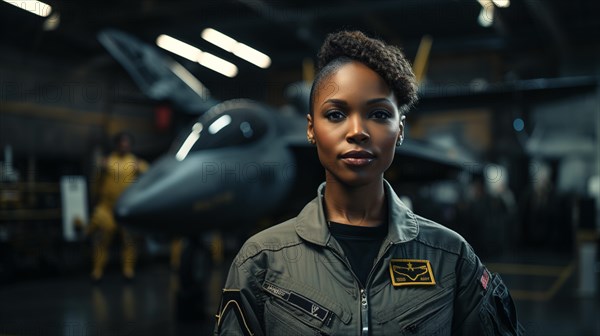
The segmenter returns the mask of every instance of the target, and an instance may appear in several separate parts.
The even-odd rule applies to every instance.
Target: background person
[[[115,234],[120,234],[122,241],[122,272],[124,277],[129,280],[133,279],[135,274],[135,264],[137,257],[137,250],[135,240],[131,233],[117,224],[113,214],[114,205],[121,194],[131,183],[136,182],[137,176],[148,169],[148,163],[131,153],[131,148],[133,144],[133,136],[126,132],[120,132],[114,138],[114,151],[99,164],[100,171],[98,183],[98,202],[94,210],[86,233],[92,236],[93,243],[92,266],[91,279],[98,282],[102,277],[109,258],[109,250]]]

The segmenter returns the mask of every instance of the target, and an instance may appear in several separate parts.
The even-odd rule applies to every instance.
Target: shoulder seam
[[[256,247],[256,250],[246,253],[239,257],[238,261],[235,262],[236,265],[241,265],[265,251],[277,251],[282,250],[289,247],[300,245],[304,243],[304,242],[300,240],[298,241],[292,241],[280,244],[277,246],[270,246],[253,242],[249,243]],[[241,248],[246,249],[251,248],[246,246],[246,244]]]
[[[421,229],[419,233],[414,240],[421,244],[437,249],[441,250],[450,254],[455,255],[462,259],[471,260],[462,253],[462,248],[458,251],[453,251],[448,248],[434,244],[429,241],[424,241],[426,240],[421,239],[420,234],[422,232]],[[414,215],[417,222],[427,222],[442,226],[442,225],[438,223],[425,218],[418,215]],[[463,237],[461,241],[463,244],[467,244]]]
[[[450,250],[441,246],[438,246],[422,240],[417,236],[415,239],[418,243],[428,246],[432,248],[438,249],[451,254],[459,256],[462,254]]]

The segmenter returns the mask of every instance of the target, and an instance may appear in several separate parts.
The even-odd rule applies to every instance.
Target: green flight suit
[[[322,204],[324,183],[319,188],[318,197],[305,206],[298,216],[259,233],[248,240],[240,250],[231,267],[225,286],[215,328],[215,335],[469,335],[519,335],[524,332],[517,320],[514,304],[506,287],[498,275],[493,275],[484,267],[467,242],[458,234],[436,223],[416,215],[401,202],[389,184],[385,181],[389,229],[369,276],[365,288],[361,288],[340,246],[329,232]]]

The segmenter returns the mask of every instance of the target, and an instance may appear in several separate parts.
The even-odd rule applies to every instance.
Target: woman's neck
[[[384,222],[387,211],[387,207],[385,201],[385,194],[383,186],[383,178],[376,180],[369,184],[356,187],[344,184],[327,174],[326,181],[327,182],[324,194],[327,220],[330,221],[358,226],[377,226]]]

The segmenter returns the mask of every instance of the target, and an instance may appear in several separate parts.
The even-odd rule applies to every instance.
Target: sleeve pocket
[[[319,329],[309,321],[301,317],[297,317],[291,310],[282,303],[277,302],[276,299],[269,299],[265,304],[265,313],[264,317],[265,325],[265,329],[269,335],[296,335],[300,336],[309,335],[323,335]]]

